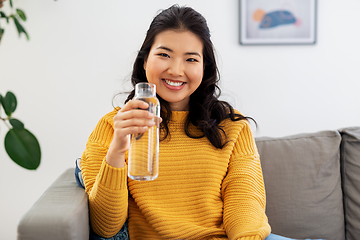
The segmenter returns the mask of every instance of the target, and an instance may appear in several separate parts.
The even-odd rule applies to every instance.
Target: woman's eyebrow
[[[160,46],[156,49],[161,49],[171,52],[172,52],[174,51],[169,48],[162,46]]]
[[[195,55],[200,57],[201,59],[201,54],[200,54],[197,52],[188,52],[184,54],[187,55]],[[167,47],[161,46],[160,46],[156,49],[161,49],[171,52],[173,52],[173,50]]]
[[[187,55],[195,55],[201,58],[201,55],[199,53],[195,52],[188,52],[184,54]]]

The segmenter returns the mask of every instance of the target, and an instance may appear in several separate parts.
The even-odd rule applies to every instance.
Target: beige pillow
[[[345,240],[343,205],[340,170],[340,155],[339,157],[341,137],[337,131],[323,131],[321,132],[295,135],[286,137],[276,138],[261,137],[256,139],[263,170],[267,200],[267,204],[266,211],[273,233],[293,238],[321,238],[331,240]]]

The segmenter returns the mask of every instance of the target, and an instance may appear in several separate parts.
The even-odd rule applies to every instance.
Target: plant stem
[[[10,129],[11,129],[11,128],[6,121],[6,120],[10,120],[8,118],[4,118],[0,117],[1,120],[3,120],[5,125]]]

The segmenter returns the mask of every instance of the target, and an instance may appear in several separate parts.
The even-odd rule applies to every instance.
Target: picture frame
[[[240,15],[239,20],[240,45],[281,45],[304,44],[316,44],[317,20],[317,0],[239,0]]]

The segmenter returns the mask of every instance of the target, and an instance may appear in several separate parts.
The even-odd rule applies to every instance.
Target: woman
[[[160,164],[159,177],[153,181],[136,181],[128,179],[126,162],[130,134],[142,133],[154,125],[151,113],[141,110],[148,107],[147,103],[133,99],[134,91],[130,93],[123,108],[117,108],[102,118],[90,136],[81,160],[81,168],[86,191],[89,196],[90,219],[91,225],[97,239],[123,239],[119,236],[127,237],[127,227],[130,239],[265,239],[271,232],[265,212],[265,192],[260,162],[248,120],[225,102],[217,100],[221,90],[217,86],[219,77],[209,30],[205,19],[197,12],[191,8],[174,5],[158,14],[151,24],[135,62],[132,75],[132,84],[147,82],[155,84],[161,105],[161,121]],[[278,235],[269,235],[274,239],[282,239]]]

